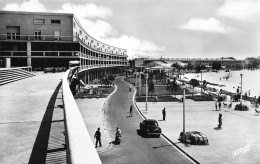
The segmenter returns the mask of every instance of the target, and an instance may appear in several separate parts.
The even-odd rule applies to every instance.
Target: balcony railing
[[[4,40],[21,41],[71,41],[69,42],[74,41],[79,41],[79,38],[75,36],[61,36],[45,35],[16,35],[14,36],[6,34],[0,34],[0,40]]]

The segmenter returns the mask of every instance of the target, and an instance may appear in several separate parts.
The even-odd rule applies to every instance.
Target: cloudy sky
[[[0,0],[1,10],[22,11],[55,12],[74,13],[80,21],[84,28],[95,38],[108,44],[128,49],[128,54],[130,57],[163,57],[167,58],[184,57],[234,57],[238,59],[243,59],[247,57],[255,57],[260,56],[260,0],[87,0]]]

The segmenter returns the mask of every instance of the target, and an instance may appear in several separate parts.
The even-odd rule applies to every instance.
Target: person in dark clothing
[[[218,107],[219,105],[219,110],[221,110],[221,102],[219,100]]]
[[[97,149],[97,145],[99,142],[99,146],[102,147],[101,140],[101,134],[100,129],[99,127],[95,133],[94,138],[96,138],[96,142],[95,146]]]
[[[129,112],[131,117],[133,116],[132,109],[133,111],[132,107],[133,108],[131,104]]]
[[[218,129],[221,129],[222,131],[222,126],[221,128],[222,124],[222,114],[219,114],[218,121],[219,125],[218,123]]]
[[[163,119],[164,120],[165,120],[166,114],[165,107],[162,111]]]

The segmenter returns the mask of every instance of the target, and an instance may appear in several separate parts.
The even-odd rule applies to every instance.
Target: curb
[[[162,133],[162,135],[165,139],[166,140],[172,144],[174,146],[181,152],[186,156],[193,162],[197,164],[199,164],[199,162],[192,157],[182,149],[178,146],[165,135]],[[143,119],[147,119],[146,118],[140,110],[136,104],[135,98],[137,90],[135,87],[133,87],[135,90],[133,97],[133,101],[136,108],[138,112],[141,116]],[[127,84],[128,82],[124,80]],[[124,77],[123,79],[125,79]]]
[[[107,141],[112,141],[111,140],[111,138],[109,136],[108,132],[106,128],[107,127],[105,115],[105,110],[107,107],[106,105],[110,98],[117,90],[117,85],[115,85],[115,90],[111,93],[109,94],[104,103],[102,109],[102,127],[104,131]],[[112,148],[112,146],[111,142],[109,142],[109,144],[104,147],[104,148],[97,151],[99,155],[100,154],[101,154],[107,151],[111,148]]]

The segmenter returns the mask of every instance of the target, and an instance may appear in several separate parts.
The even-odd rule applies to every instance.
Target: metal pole
[[[185,142],[185,88],[183,88],[183,142]]]
[[[148,99],[147,93],[148,93],[147,80],[149,78],[146,78],[146,111],[148,111],[147,103]]]
[[[242,108],[242,74],[240,74],[241,78],[241,89],[240,96],[240,100],[241,110]]]
[[[202,77],[202,70],[201,73],[201,96],[202,94],[202,84],[203,86]]]
[[[141,95],[141,70],[139,73],[139,98]]]

